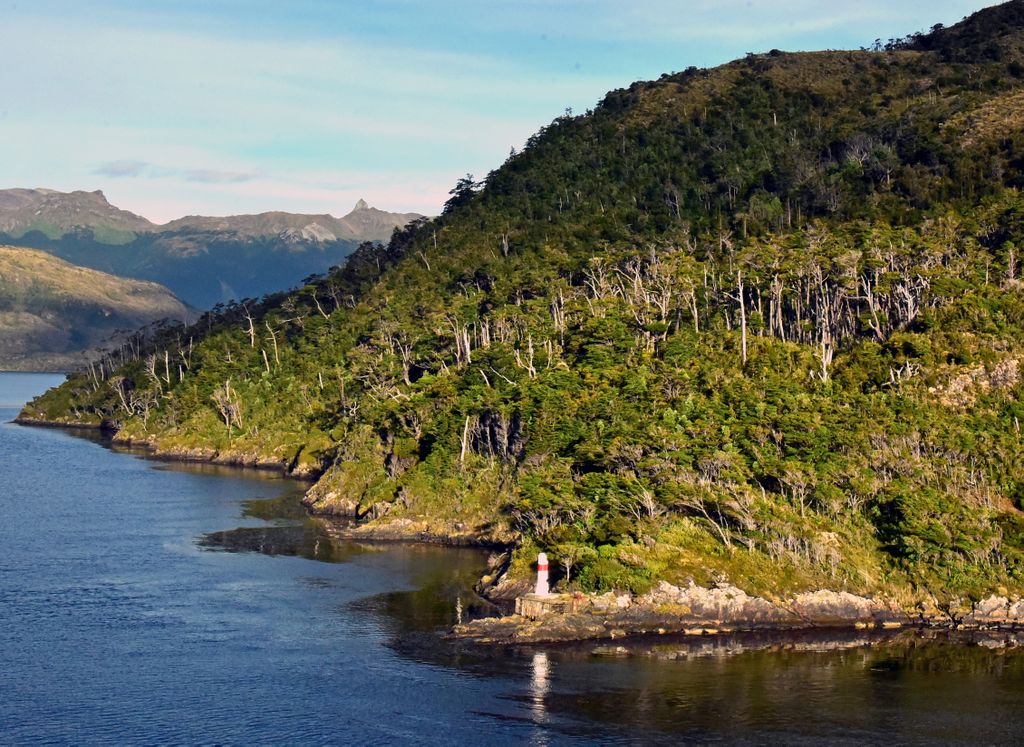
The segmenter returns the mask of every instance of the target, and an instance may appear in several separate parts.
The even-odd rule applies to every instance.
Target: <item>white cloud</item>
[[[188,169],[183,172],[185,181],[213,184],[230,184],[248,182],[252,181],[257,178],[257,174],[211,169]]]
[[[115,25],[20,15],[0,28],[0,42],[11,59],[34,59],[16,75],[0,78],[0,98],[12,102],[0,151],[6,169],[33,183],[58,181],[51,175],[59,167],[63,176],[176,180],[194,185],[268,184],[256,177],[259,173],[295,174],[319,164],[398,180],[410,173],[485,172],[569,104],[592,103],[615,81],[576,75],[552,76],[477,55],[377,46],[347,39],[317,41],[219,38],[208,34],[135,27],[128,31]],[[418,198],[415,208],[438,210],[450,185],[446,181],[440,201],[429,206]],[[44,141],[53,163],[35,157]],[[52,54],[38,55],[42,38]],[[232,194],[222,190],[220,202],[225,204]],[[155,194],[152,184],[138,186]]]

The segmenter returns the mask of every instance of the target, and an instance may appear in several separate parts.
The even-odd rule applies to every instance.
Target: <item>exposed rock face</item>
[[[909,621],[910,617],[892,605],[873,599],[844,592],[821,590],[801,594],[790,600],[777,602],[750,595],[737,587],[727,584],[719,584],[711,588],[697,586],[691,582],[689,586],[681,589],[662,581],[655,589],[634,601],[637,607],[655,609],[674,608],[681,616],[708,623],[745,627],[757,627],[765,625],[798,626],[805,623],[819,625],[863,623],[871,624],[897,620]]]
[[[909,621],[909,616],[893,606],[874,599],[859,596],[846,592],[838,592],[827,590],[819,590],[798,595],[789,606],[794,613],[803,619],[811,621],[818,625],[834,624],[843,625],[851,622],[878,623],[893,621]]]
[[[529,581],[523,580],[517,580],[507,577],[503,577],[494,586],[489,589],[486,596],[492,601],[509,602],[521,597],[530,592],[532,585]]]
[[[651,608],[674,613],[679,616],[721,625],[724,621],[741,621],[751,624],[765,623],[792,624],[799,622],[800,616],[760,597],[751,597],[739,588],[726,584],[720,584],[710,589],[697,586],[693,583],[682,589],[662,581],[654,590],[636,600],[635,606],[642,609]]]
[[[662,581],[648,593],[638,597],[610,592],[602,595],[552,595],[545,600],[528,595],[517,601],[517,615],[478,620],[454,628],[453,637],[484,643],[540,643],[602,638],[619,638],[633,634],[656,633],[714,634],[743,630],[788,630],[832,627],[887,628],[913,624],[982,629],[1024,627],[1024,599],[1014,601],[1004,596],[991,596],[959,611],[950,606],[908,610],[893,602],[859,596],[843,591],[821,590],[802,593],[788,600],[774,601],[751,595],[734,586],[722,583],[708,589],[691,583],[684,589]]]
[[[360,199],[351,212],[339,219],[338,223],[361,240],[370,240],[385,241],[389,239],[393,230],[402,227],[423,216],[416,213],[393,213],[377,209],[368,205],[365,200]]]
[[[318,514],[329,516],[347,517],[356,518],[358,514],[359,504],[358,500],[350,496],[341,494],[336,490],[331,490],[320,487],[322,483],[318,483],[309,490],[302,502]]]
[[[990,369],[980,365],[968,368],[953,378],[943,387],[933,387],[928,390],[938,396],[940,401],[949,407],[964,408],[974,404],[979,396],[993,389],[1006,389],[1016,385],[1020,378],[1020,361],[1015,358],[1007,358],[998,362]]]
[[[422,216],[416,213],[392,213],[371,207],[361,198],[352,211],[340,218],[327,214],[298,214],[275,211],[251,215],[241,215],[217,217],[189,216],[174,220],[156,229],[162,232],[182,232],[191,233],[216,232],[242,238],[257,238],[276,237],[282,240],[324,242],[349,239],[359,241],[387,241],[393,231]]]
[[[1024,600],[1012,601],[1004,596],[991,596],[974,604],[971,610],[958,621],[964,625],[1024,625]]]
[[[157,439],[133,439],[117,433],[113,439],[114,445],[144,452],[149,456],[161,460],[204,463],[235,467],[241,467],[278,472],[297,479],[306,480],[315,479],[321,472],[316,465],[300,462],[295,454],[266,455],[257,452],[234,449],[226,449],[218,450],[211,447],[170,445],[162,443]],[[34,422],[26,418],[18,418],[19,422]],[[114,425],[113,430],[120,426]]]
[[[15,189],[8,189],[0,190],[0,210],[5,212],[28,206],[39,201],[46,195],[55,193],[55,190],[39,189],[13,188]]]

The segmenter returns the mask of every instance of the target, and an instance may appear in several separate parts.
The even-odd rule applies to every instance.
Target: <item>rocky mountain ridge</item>
[[[361,198],[350,212],[339,218],[328,214],[299,214],[276,211],[250,215],[241,215],[218,217],[188,216],[171,221],[159,227],[161,232],[180,231],[214,231],[250,238],[276,236],[286,240],[322,242],[339,240],[386,241],[396,227],[401,227],[423,216],[417,213],[391,213],[370,206]]]
[[[220,217],[188,216],[160,225],[110,204],[101,191],[62,192],[46,189],[0,189],[0,242],[40,249],[73,263],[112,274],[161,283],[194,307],[208,308],[220,302],[260,296],[292,287],[311,274],[322,273],[343,261],[360,243],[387,241],[394,230],[423,217],[415,213],[392,213],[374,208],[361,199],[350,212],[341,217],[274,212]]]
[[[110,204],[102,190],[65,192],[43,188],[14,188],[0,190],[0,232],[16,238],[37,230],[52,239],[77,231],[90,231],[98,236],[118,234],[162,233],[181,231],[223,232],[250,238],[278,236],[309,241],[331,241],[343,239],[362,241],[387,241],[393,230],[423,216],[417,213],[393,213],[373,207],[360,198],[351,211],[341,217],[325,214],[302,214],[279,211],[223,216],[188,215],[160,225]]]
[[[90,230],[101,240],[114,244],[126,242],[139,233],[153,230],[157,227],[148,220],[131,212],[117,208],[109,203],[101,190],[66,192],[47,189],[18,189],[0,190],[0,232],[16,239],[33,231],[41,233],[52,240],[72,232],[85,229]]]

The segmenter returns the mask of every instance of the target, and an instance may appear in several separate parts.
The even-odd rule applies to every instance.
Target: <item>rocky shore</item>
[[[405,542],[421,542],[458,547],[506,548],[514,541],[514,537],[501,536],[459,523],[415,521],[405,518],[386,520],[376,512],[361,516],[357,504],[336,499],[334,495],[313,483],[302,500],[310,514],[340,520],[332,525],[331,533],[336,539]],[[155,460],[215,465],[273,471],[304,482],[314,482],[323,473],[319,467],[267,456],[258,452],[233,449],[223,450],[202,446],[186,447],[165,445],[157,439],[133,439],[119,434],[117,428],[109,423],[46,420],[20,415],[13,422],[27,426],[107,432],[113,447],[134,452]]]
[[[337,536],[342,539],[388,541],[421,542],[451,546],[470,546],[508,550],[519,538],[513,533],[470,521],[462,521],[441,517],[395,517],[391,515],[393,503],[379,503],[366,507],[360,505],[358,491],[342,490],[328,472],[328,476],[312,485],[301,501],[312,515],[343,520]]]
[[[935,626],[955,629],[1024,628],[1024,601],[997,596],[959,607],[920,603],[910,609],[900,604],[841,591],[820,590],[799,594],[787,599],[773,600],[751,595],[725,582],[709,588],[694,585],[679,587],[663,582],[646,594],[638,596],[610,593],[599,595],[571,594],[542,597],[527,595],[517,600],[517,614],[476,620],[454,627],[450,638],[487,644],[524,644],[549,643],[657,634],[711,635],[741,631],[793,631],[819,628],[892,629],[908,626]]]
[[[331,524],[328,533],[333,539],[357,541],[362,540],[385,542],[420,542],[453,547],[475,547],[497,549],[506,549],[506,544],[490,534],[474,530],[460,525],[447,528],[437,527],[425,522],[402,519],[381,523],[360,523],[354,518],[350,521],[344,521],[336,514],[322,514],[325,518],[338,520]],[[315,515],[322,515],[315,511],[310,512]]]
[[[201,446],[185,447],[165,444],[155,438],[135,439],[120,435],[116,426],[108,422],[85,423],[76,421],[47,420],[30,417],[21,414],[13,421],[18,424],[39,427],[94,431],[109,434],[112,446],[139,452],[150,458],[166,461],[201,463],[255,469],[275,472],[304,481],[314,481],[322,472],[319,466],[302,463],[296,457],[289,459],[268,456],[259,452],[234,449],[221,450]]]
[[[297,459],[287,459],[267,456],[258,452],[233,449],[218,450],[213,448],[198,446],[190,447],[168,446],[154,440],[140,440],[121,437],[115,435],[112,440],[113,446],[139,451],[152,458],[168,461],[193,462],[277,472],[286,476],[305,481],[314,480],[323,472],[318,466],[300,463]]]
[[[66,421],[49,420],[30,417],[20,414],[11,422],[21,425],[37,427],[63,429],[71,429],[89,431],[100,431],[109,430],[104,424],[98,423],[86,423],[75,421]]]

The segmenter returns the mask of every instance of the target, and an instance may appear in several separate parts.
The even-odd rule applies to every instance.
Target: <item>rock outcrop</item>
[[[708,588],[691,583],[681,588],[663,581],[648,593],[637,597],[626,594],[525,596],[517,601],[517,614],[473,621],[455,628],[452,637],[484,643],[545,643],[588,639],[619,638],[629,635],[657,633],[710,634],[738,631],[840,628],[879,629],[915,625],[981,629],[1024,626],[1024,600],[1013,601],[1003,596],[992,596],[958,611],[949,605],[907,608],[893,601],[825,589],[802,593],[781,601],[750,595],[738,587],[724,583]]]

